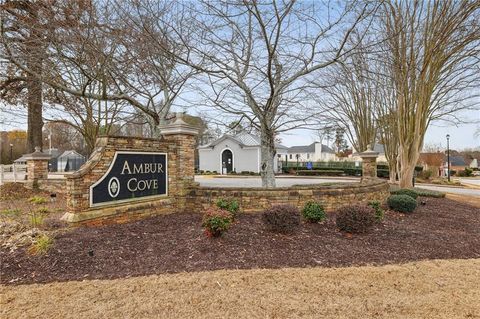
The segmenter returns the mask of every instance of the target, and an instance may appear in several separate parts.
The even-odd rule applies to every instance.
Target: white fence
[[[5,165],[1,164],[3,165],[0,165],[0,185],[6,182],[21,182],[25,180],[26,170],[26,165],[15,164]]]

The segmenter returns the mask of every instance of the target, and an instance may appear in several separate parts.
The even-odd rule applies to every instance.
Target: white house
[[[234,171],[238,173],[245,171],[260,173],[260,138],[247,132],[241,132],[235,135],[231,135],[225,134],[220,138],[206,145],[198,146],[199,160],[199,170],[206,171],[216,172],[224,174]],[[277,143],[276,147],[277,155],[274,160],[274,168],[275,172],[279,172],[279,157],[288,153],[286,147]]]
[[[297,156],[299,162],[304,162],[327,161],[334,161],[338,159],[334,151],[329,147],[319,142],[315,142],[309,145],[299,146],[293,146],[289,148],[286,155],[281,160],[292,162],[290,161],[297,161]]]
[[[386,158],[384,147],[384,146],[385,145],[376,143],[374,146],[373,151],[378,152],[377,162],[388,162]],[[358,162],[362,161],[361,156],[360,158],[359,153],[358,151],[354,149],[353,152],[353,154],[349,155],[348,160],[353,161],[358,161]],[[363,152],[367,150],[364,150],[360,152]]]

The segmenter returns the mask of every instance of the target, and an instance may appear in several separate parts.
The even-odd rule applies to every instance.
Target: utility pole
[[[450,182],[450,158],[449,145],[449,141],[450,135],[448,134],[446,135],[447,141],[447,172],[448,182]]]

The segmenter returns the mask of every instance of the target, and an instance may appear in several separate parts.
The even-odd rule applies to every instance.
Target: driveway
[[[201,186],[210,187],[262,187],[262,185],[260,177],[224,177],[202,176],[196,176],[195,181],[200,183]],[[302,184],[304,185],[308,184],[331,183],[346,183],[359,182],[359,178],[345,178],[325,177],[307,178],[285,177],[276,177],[276,183],[277,187],[289,187],[289,186]]]

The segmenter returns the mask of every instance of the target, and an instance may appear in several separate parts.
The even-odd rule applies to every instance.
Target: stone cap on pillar
[[[35,146],[35,151],[32,153],[23,155],[23,157],[26,161],[31,160],[45,160],[47,161],[51,159],[51,155],[41,152],[41,148],[37,146],[36,148]]]
[[[367,150],[363,152],[357,154],[362,158],[377,158],[379,154],[379,152],[373,151],[371,145],[367,145]]]
[[[176,118],[174,122],[163,126],[159,127],[161,135],[198,135],[199,131],[199,129],[198,128],[183,121],[182,117],[183,113],[176,113]]]

